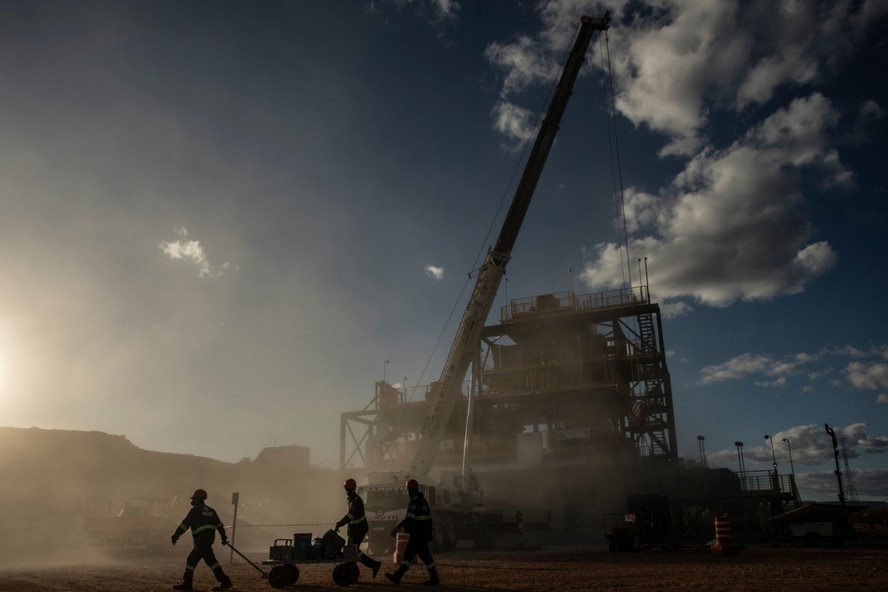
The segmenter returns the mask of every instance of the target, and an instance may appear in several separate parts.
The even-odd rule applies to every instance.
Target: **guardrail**
[[[740,483],[741,491],[747,492],[776,491],[784,493],[792,493],[791,475],[781,475],[773,471],[763,470],[761,471],[746,471],[742,473],[736,473]]]
[[[540,314],[556,314],[560,312],[588,311],[642,304],[648,304],[650,300],[647,286],[642,286],[578,295],[572,291],[546,294],[530,297],[514,299],[507,305],[501,307],[500,317],[501,323],[523,317]]]

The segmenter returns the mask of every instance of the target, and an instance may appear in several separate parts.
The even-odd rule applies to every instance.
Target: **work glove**
[[[177,543],[178,537],[174,535],[172,536],[171,537],[171,541],[172,545],[175,545]]]
[[[392,529],[390,533],[391,537],[395,538],[400,528],[396,527]]]
[[[229,540],[226,538],[222,538],[221,540],[221,544],[224,546],[226,546],[229,544]]]

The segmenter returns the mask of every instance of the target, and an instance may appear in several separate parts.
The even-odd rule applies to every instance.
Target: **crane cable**
[[[599,42],[605,46],[598,52],[602,61],[601,68],[605,75],[606,118],[607,122],[609,150],[611,161],[611,173],[616,214],[618,222],[617,227],[618,241],[621,259],[621,272],[623,276],[623,287],[631,287],[631,267],[625,209],[625,200],[619,144],[616,123],[615,95],[609,48],[609,40],[606,30],[603,37]],[[606,68],[604,63],[605,57],[607,61]]]
[[[614,187],[614,198],[618,221],[617,228],[621,259],[621,271],[623,275],[623,288],[632,288],[631,267],[625,205],[625,195],[622,174],[622,169],[616,123],[615,95],[612,70],[607,32],[603,39],[604,46],[599,53],[602,61],[601,68],[605,75],[605,83],[606,95],[609,99],[607,106],[608,135],[611,161],[611,174]],[[642,382],[641,375],[640,362],[637,356],[632,358],[632,378],[636,385]],[[638,317],[633,317],[633,324],[631,328],[634,332],[639,333]],[[643,280],[639,268],[639,285]],[[605,56],[607,61],[606,68],[604,62]],[[625,248],[625,262],[623,258]]]

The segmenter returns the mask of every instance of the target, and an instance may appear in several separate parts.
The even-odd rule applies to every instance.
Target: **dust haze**
[[[168,539],[190,508],[190,495],[196,487],[208,490],[207,504],[216,509],[241,552],[264,551],[277,538],[291,538],[294,532],[324,533],[346,512],[339,472],[310,467],[308,447],[286,446],[263,449],[255,458],[229,463],[197,456],[140,450],[123,436],[94,432],[9,428],[0,428],[0,501],[4,510],[0,517],[0,565],[5,567],[27,564],[80,564],[125,561],[141,556],[184,557],[191,543],[185,536],[175,548]],[[136,515],[151,532],[127,540],[119,531],[125,516]],[[232,493],[238,493],[236,531],[230,532],[235,520]]]

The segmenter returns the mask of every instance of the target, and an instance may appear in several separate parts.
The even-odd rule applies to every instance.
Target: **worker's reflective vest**
[[[224,526],[218,515],[214,509],[202,503],[197,503],[191,509],[173,535],[177,538],[183,534],[190,528],[194,539],[195,544],[212,544],[215,539],[215,533],[217,530],[224,541],[225,535]]]
[[[403,528],[406,533],[425,536],[433,530],[433,523],[430,508],[428,503],[420,490],[412,494],[408,505],[406,517],[398,525],[399,528]]]
[[[337,528],[347,524],[349,534],[359,533],[363,531],[366,535],[368,528],[363,499],[357,493],[349,492],[348,497],[348,512],[337,524]]]

